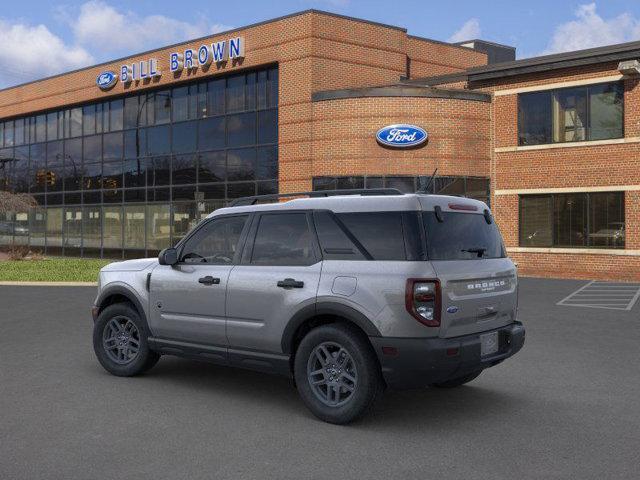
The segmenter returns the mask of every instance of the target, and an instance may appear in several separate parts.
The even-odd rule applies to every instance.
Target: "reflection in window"
[[[145,205],[128,205],[124,207],[124,249],[145,249]]]
[[[227,116],[227,145],[230,147],[237,147],[256,144],[256,117],[255,113],[242,113],[244,114],[231,115]]]
[[[122,230],[123,226],[122,219],[122,207],[118,206],[114,206],[112,207],[103,207],[103,247],[106,249],[122,249]]]
[[[625,248],[625,227],[624,192],[607,192],[605,193],[579,193],[544,195],[524,195],[520,197],[520,246],[542,247]]]
[[[624,99],[622,82],[609,83],[537,92],[525,93],[518,95],[518,137],[519,145],[531,145],[560,142],[572,142],[623,137],[623,107]]]
[[[249,148],[245,149],[233,150],[228,151],[227,160],[227,165],[228,181],[255,180],[256,166],[256,150],[253,148]]]
[[[196,205],[193,201],[188,203],[173,203],[173,219],[172,223],[173,229],[173,234],[172,241],[174,245],[188,233],[197,223]]]
[[[101,214],[102,212],[100,206],[84,207],[82,216],[83,222],[83,242],[84,254],[88,250],[99,251],[101,247],[102,233],[102,225]]]
[[[157,251],[170,246],[170,208],[169,204],[161,204],[157,205],[147,205],[147,249]]]

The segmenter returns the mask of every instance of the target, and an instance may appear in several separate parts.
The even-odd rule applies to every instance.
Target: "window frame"
[[[626,110],[625,85],[623,80],[600,82],[591,84],[572,86],[550,89],[545,89],[520,93],[517,94],[517,129],[516,131],[518,147],[528,147],[544,145],[558,145],[574,143],[614,140],[618,139],[625,138],[626,132],[625,112]],[[576,141],[572,140],[554,141],[553,138],[554,125],[553,102],[554,97],[560,92],[579,89],[586,89],[586,111],[587,125],[585,128],[585,140]],[[603,86],[604,85],[616,85],[620,87],[621,91],[622,106],[621,113],[621,135],[613,137],[595,139],[591,139],[592,120],[591,115],[591,88]],[[522,125],[521,120],[521,108],[522,98],[528,95],[540,94],[544,92],[549,94],[551,116],[550,121],[551,130],[549,142],[536,143],[526,144],[521,142],[521,129]]]
[[[625,191],[613,191],[597,192],[572,192],[560,193],[538,194],[522,194],[518,195],[518,247],[525,248],[554,248],[571,250],[574,249],[584,249],[601,250],[605,249],[627,250],[626,217],[626,199]],[[591,216],[591,204],[593,194],[618,194],[621,198],[621,210],[623,214],[625,227],[624,246],[620,247],[612,246],[594,246],[590,244],[589,236],[591,233],[591,227],[592,223]],[[586,223],[585,229],[587,233],[587,245],[565,246],[556,245],[557,224],[555,215],[556,209],[556,197],[565,195],[583,195],[586,199],[585,211]],[[551,231],[550,233],[551,243],[547,245],[522,245],[523,226],[522,217],[522,201],[523,197],[532,198],[551,197]]]
[[[254,214],[246,212],[240,213],[235,213],[215,216],[203,221],[180,240],[174,248],[177,250],[177,255],[178,261],[176,265],[203,266],[217,266],[238,265],[242,256],[248,233],[253,221]],[[187,242],[201,230],[214,222],[234,217],[247,217],[238,241],[238,246],[231,263],[227,264],[189,263],[182,261],[183,252]]]
[[[275,210],[261,211],[254,213],[243,250],[240,264],[244,266],[249,266],[262,268],[279,267],[286,267],[290,268],[295,267],[308,267],[314,265],[323,260],[317,233],[312,217],[314,209],[308,209],[304,210],[298,209],[292,209],[288,210]],[[311,236],[312,252],[313,257],[311,263],[298,265],[264,265],[254,264],[251,262],[259,225],[262,217],[268,215],[283,215],[286,214],[304,214],[306,219]]]

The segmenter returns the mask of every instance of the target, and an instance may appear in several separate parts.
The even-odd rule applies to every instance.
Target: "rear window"
[[[423,216],[426,233],[428,256],[430,260],[469,260],[481,258],[499,258],[506,257],[501,236],[495,222],[488,224],[485,219],[484,215],[454,212],[442,212],[442,222],[438,221],[434,212],[424,212]]]
[[[356,213],[343,213],[335,214],[338,220],[353,239],[361,245],[366,253],[374,260],[390,260],[394,261],[407,260],[418,260],[422,258],[420,245],[421,240],[417,226],[418,218],[415,212],[360,212]]]

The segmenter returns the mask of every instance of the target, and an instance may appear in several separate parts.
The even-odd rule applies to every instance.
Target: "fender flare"
[[[281,342],[281,346],[283,353],[291,354],[294,336],[299,327],[308,320],[316,316],[323,315],[328,315],[339,316],[356,325],[368,336],[373,337],[379,337],[383,335],[368,317],[354,308],[344,304],[336,302],[328,302],[324,301],[315,304],[306,306],[297,312],[288,322],[284,330]]]
[[[121,285],[106,286],[100,293],[96,301],[96,305],[101,310],[106,299],[114,295],[120,295],[125,297],[133,304],[145,323],[147,323],[146,312],[137,296],[129,289]]]

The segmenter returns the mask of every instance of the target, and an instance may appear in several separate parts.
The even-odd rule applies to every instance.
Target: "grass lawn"
[[[106,259],[51,258],[47,258],[40,260],[0,261],[0,281],[27,281],[31,282],[35,281],[58,282],[96,282],[98,271],[104,266],[114,261]]]

